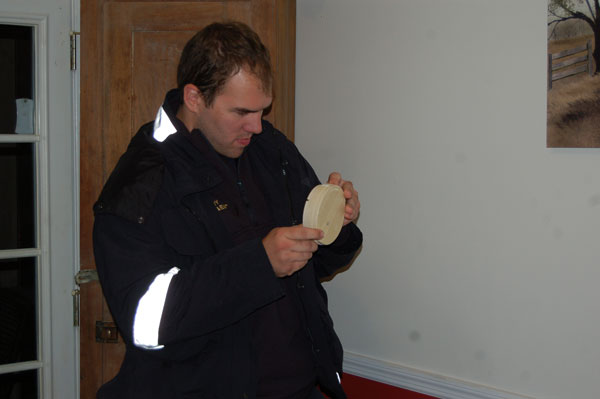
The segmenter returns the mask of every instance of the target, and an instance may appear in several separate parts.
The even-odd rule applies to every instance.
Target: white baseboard
[[[443,399],[534,399],[534,398],[500,390],[425,372],[388,362],[349,352],[344,353],[344,372],[361,377],[416,392]]]

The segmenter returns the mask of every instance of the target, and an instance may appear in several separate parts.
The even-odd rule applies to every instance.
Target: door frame
[[[79,22],[79,8],[73,0],[42,0],[36,5],[33,0],[13,4],[2,1],[0,11],[0,24],[31,26],[34,32],[34,64],[35,134],[28,135],[2,134],[2,142],[27,143],[34,145],[35,172],[34,179],[37,229],[35,247],[0,251],[0,258],[35,257],[36,261],[38,295],[36,308],[38,356],[37,360],[0,366],[2,372],[14,372],[37,369],[41,399],[69,399],[78,397],[77,333],[72,321],[72,276],[78,267],[79,245],[78,222],[79,209],[78,192],[79,173],[78,162],[78,89],[79,74],[70,70],[68,56],[69,43],[68,36],[74,22]]]

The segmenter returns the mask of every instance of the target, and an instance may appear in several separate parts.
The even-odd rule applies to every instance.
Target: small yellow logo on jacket
[[[220,200],[215,200],[214,199],[213,204],[215,207],[219,212],[227,209],[228,208],[228,204],[222,204],[218,201]]]

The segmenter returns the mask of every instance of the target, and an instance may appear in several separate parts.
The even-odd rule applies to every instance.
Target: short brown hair
[[[270,92],[272,84],[272,71],[269,53],[257,34],[248,26],[240,22],[228,22],[226,23],[214,23],[205,27],[193,36],[185,46],[180,59],[177,71],[177,83],[180,90],[188,83],[194,84],[200,91],[207,106],[211,105],[216,96],[230,78],[241,70],[246,68],[260,80],[265,92]]]

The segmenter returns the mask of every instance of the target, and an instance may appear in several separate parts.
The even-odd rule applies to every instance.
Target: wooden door
[[[179,56],[187,40],[201,28],[214,21],[239,20],[253,27],[270,51],[275,75],[273,108],[267,118],[293,139],[294,115],[295,15],[295,0],[181,1],[137,1],[81,0],[81,139],[80,143],[81,207],[81,269],[95,269],[92,244],[93,206],[108,176],[132,137],[143,123],[153,120],[167,90],[175,86],[175,73]],[[81,399],[94,398],[97,388],[116,374],[125,351],[120,336],[117,343],[98,342],[96,336],[96,323],[113,322],[99,287],[98,282],[81,285],[81,371]]]

